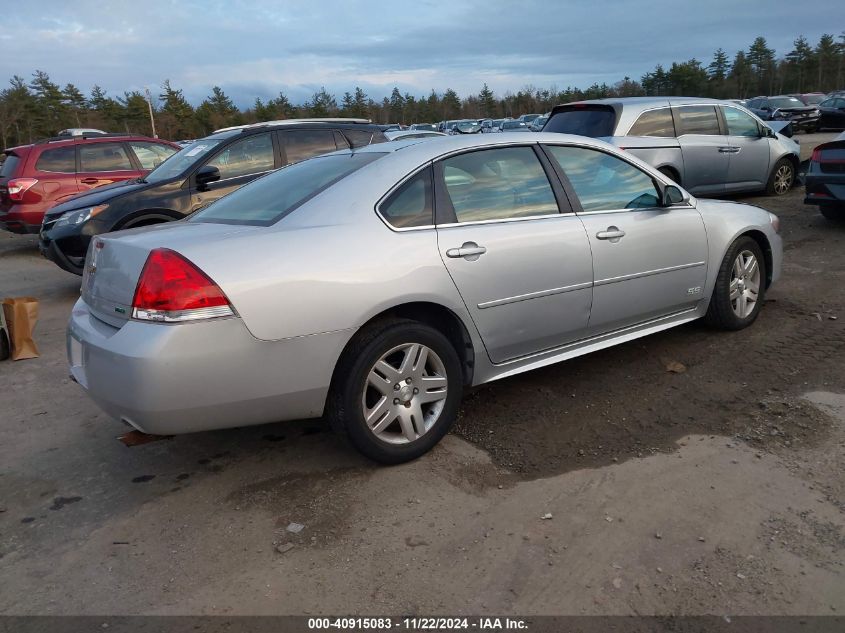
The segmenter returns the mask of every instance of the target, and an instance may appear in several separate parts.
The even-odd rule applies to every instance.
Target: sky
[[[586,87],[594,83],[614,83],[627,75],[637,80],[656,65],[697,58],[706,65],[720,46],[732,57],[761,34],[780,56],[792,49],[792,42],[801,33],[814,45],[825,31],[839,36],[845,24],[843,0],[764,0],[628,0],[521,0],[517,2],[466,0],[394,0],[390,2],[314,0],[0,0],[3,28],[0,32],[0,82],[16,74],[30,80],[33,70],[44,70],[58,84],[73,83],[87,94],[96,83],[113,96],[148,87],[156,95],[167,78],[196,106],[217,84],[242,108],[284,92],[293,103],[302,103],[323,85],[339,99],[358,84],[375,100],[389,95],[394,85],[416,96],[453,89],[460,95],[477,94],[484,82],[499,96],[530,85],[540,88]]]

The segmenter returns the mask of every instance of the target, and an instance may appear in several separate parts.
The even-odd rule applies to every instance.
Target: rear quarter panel
[[[472,331],[464,305],[440,258],[435,229],[396,232],[387,227],[374,212],[375,198],[371,195],[353,195],[343,187],[325,192],[275,225],[229,239],[224,243],[190,243],[181,251],[221,286],[254,337],[265,340],[276,340],[342,330],[354,330],[384,310],[408,302],[425,301],[437,303],[455,312]]]

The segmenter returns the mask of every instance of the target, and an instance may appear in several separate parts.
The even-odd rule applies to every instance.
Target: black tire
[[[764,302],[765,298],[767,271],[765,258],[759,244],[753,239],[747,236],[741,236],[731,244],[720,266],[708,309],[705,318],[705,322],[712,327],[728,330],[740,330],[752,324],[756,319]],[[732,279],[735,261],[740,254],[748,252],[754,255],[759,267],[759,288],[756,301],[751,311],[745,317],[740,317],[734,310],[730,296]]]
[[[795,182],[795,167],[792,162],[787,158],[781,158],[776,163],[770,175],[766,188],[766,194],[771,195],[779,196],[786,195],[790,191]]]
[[[828,220],[834,222],[845,222],[845,205],[831,205],[828,204],[824,205],[820,205],[820,213]]]
[[[372,460],[386,464],[398,464],[416,459],[427,452],[448,433],[457,418],[463,389],[463,373],[457,353],[450,341],[436,329],[416,321],[403,319],[393,319],[374,324],[359,334],[345,351],[337,367],[327,406],[327,415],[334,429],[346,434],[357,449]],[[376,436],[365,421],[362,403],[369,373],[379,359],[395,347],[411,343],[422,344],[434,351],[445,369],[447,394],[442,409],[431,427],[415,440],[400,444],[391,443]]]

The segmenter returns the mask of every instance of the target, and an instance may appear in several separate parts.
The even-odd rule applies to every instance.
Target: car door
[[[121,142],[96,142],[78,144],[79,160],[79,170],[77,174],[77,181],[80,191],[102,186],[112,183],[139,177],[142,172],[137,169],[131,159],[126,144]]]
[[[707,270],[707,237],[702,219],[696,208],[688,206],[659,207],[660,195],[652,176],[618,156],[592,148],[549,144],[546,149],[560,168],[580,206],[576,210],[586,229],[592,250],[594,277],[593,300],[587,335],[598,335],[695,308],[702,299]]]
[[[41,189],[46,199],[53,203],[62,201],[80,192],[80,187],[77,176],[77,156],[76,147],[72,145],[63,145],[65,146],[44,149],[37,158],[34,167],[36,177],[41,185]]]
[[[591,302],[592,266],[589,242],[581,221],[571,210],[559,182],[552,184],[548,176],[551,169],[545,157],[538,154],[537,146],[522,145],[477,150],[446,158],[435,164],[435,178],[438,245],[443,260],[479,332],[492,362],[497,363],[562,345],[583,337],[588,323]]]
[[[731,149],[727,138],[721,131],[715,105],[691,105],[689,106],[674,106],[673,110],[684,167],[684,172],[681,177],[681,181],[687,190],[695,194],[719,194],[724,192],[728,174]]]
[[[237,189],[261,175],[279,167],[279,160],[275,149],[271,132],[246,136],[227,145],[203,164],[215,167],[219,170],[220,179],[199,188],[192,184],[192,209],[196,210]]]
[[[768,180],[771,167],[771,141],[767,134],[763,136],[761,126],[755,118],[738,108],[730,106],[721,106],[727,133],[727,142],[731,150],[726,182],[726,192],[763,188]]]

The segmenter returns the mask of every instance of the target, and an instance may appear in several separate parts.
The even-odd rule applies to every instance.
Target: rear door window
[[[475,222],[548,215],[560,212],[550,184],[542,165],[531,147],[510,147],[476,151],[442,160],[443,179],[458,222]]]
[[[72,146],[67,146],[58,148],[48,149],[42,152],[36,162],[35,169],[42,172],[63,173],[76,173],[76,148]]]
[[[604,137],[613,136],[616,122],[616,114],[612,107],[606,106],[573,105],[554,113],[544,127],[544,132],[551,132],[573,134],[591,137]]]
[[[679,118],[679,126],[678,135],[720,135],[721,133],[715,106],[686,106],[675,108]]]
[[[275,156],[270,132],[261,134],[252,135],[232,143],[208,162],[208,165],[217,167],[220,173],[220,180],[261,173],[273,169],[275,165]]]
[[[295,163],[316,156],[338,150],[333,130],[289,130],[281,133],[286,158],[288,163]]]
[[[641,114],[628,133],[629,136],[662,137],[675,137],[675,131],[674,122],[670,108],[667,107],[645,112]]]
[[[386,139],[381,132],[375,132],[371,130],[351,130],[347,129],[342,131],[350,143],[352,148],[357,148],[366,146],[372,143],[384,142]]]
[[[135,171],[125,147],[120,143],[98,143],[96,144],[85,144],[79,146],[80,156],[80,170],[84,173],[119,171]]]

